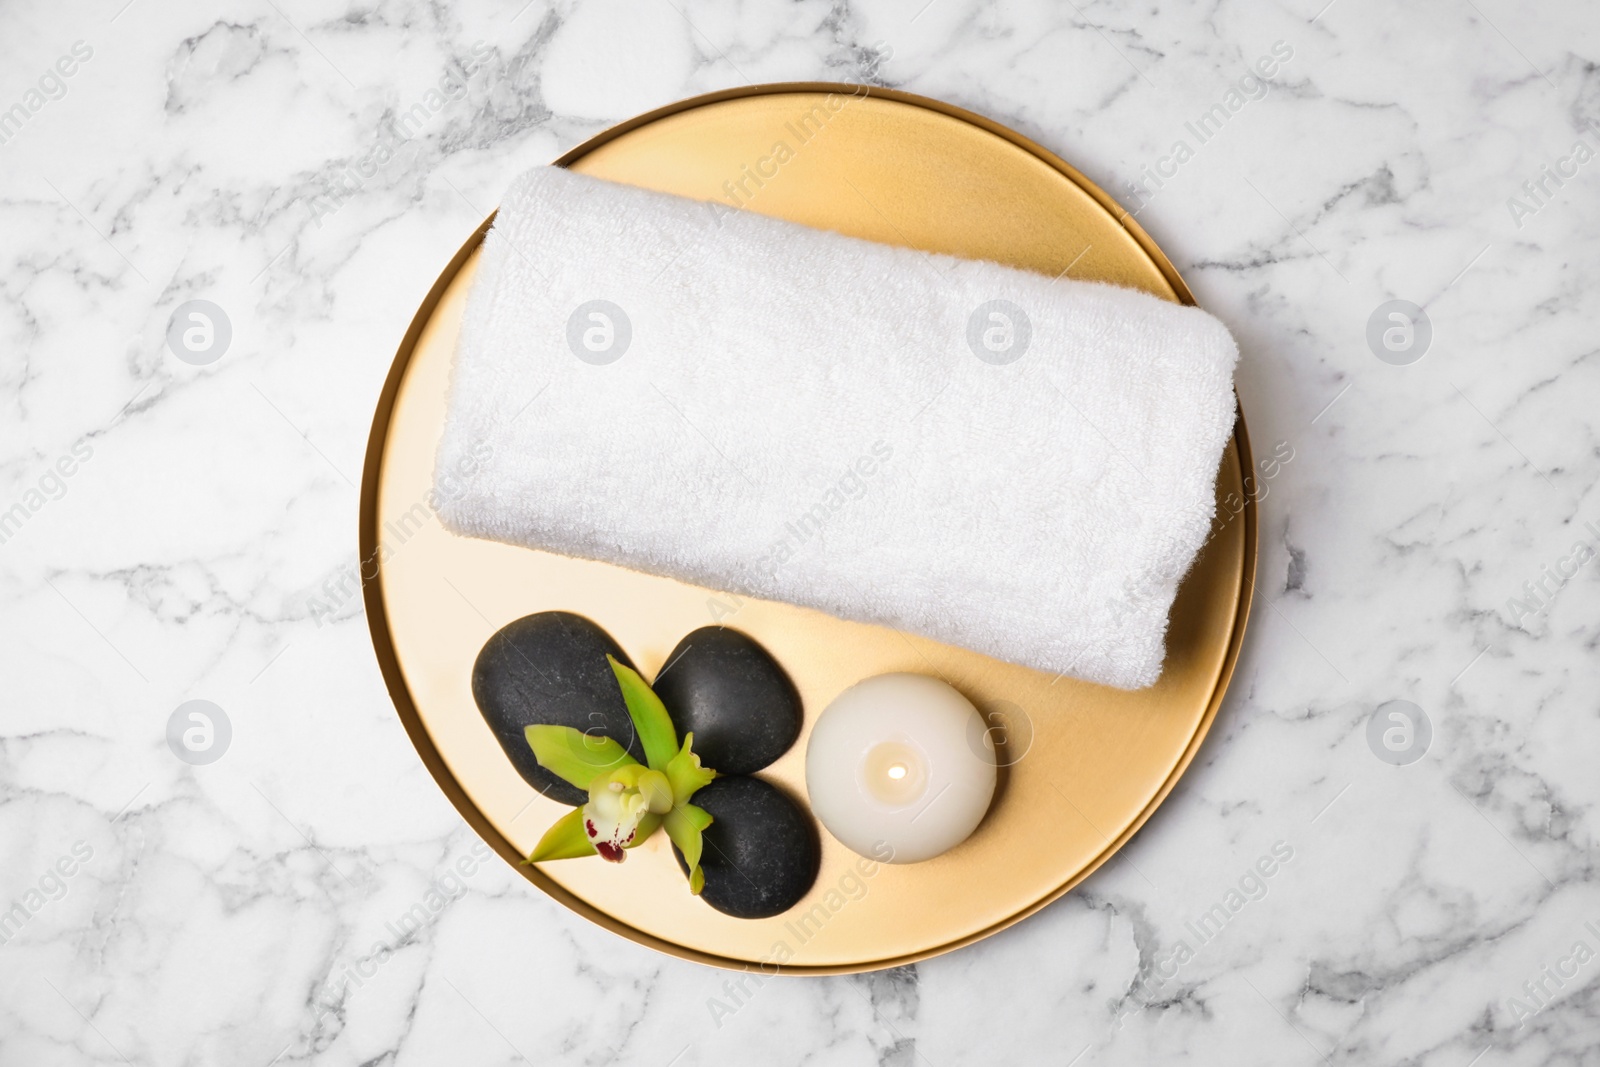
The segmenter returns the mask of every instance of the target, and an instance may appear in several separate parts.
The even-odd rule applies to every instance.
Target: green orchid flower
[[[693,733],[686,735],[680,748],[672,721],[661,701],[635,671],[607,655],[648,762],[641,765],[613,738],[583,733],[571,727],[540,725],[527,727],[524,733],[539,764],[589,794],[588,802],[557,821],[541,839],[528,858],[529,864],[596,854],[611,862],[623,862],[627,849],[638,846],[662,826],[689,866],[691,892],[699,895],[705,880],[699,864],[703,846],[702,833],[712,822],[710,814],[688,802],[694,793],[717,777],[715,771],[704,767],[692,749]]]

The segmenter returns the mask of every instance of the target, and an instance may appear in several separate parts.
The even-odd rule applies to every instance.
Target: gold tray
[[[806,732],[764,775],[804,798],[804,756],[810,725],[836,694],[864,677],[894,670],[941,674],[1005,727],[1007,761],[992,809],[973,837],[944,856],[920,864],[867,866],[821,829],[822,869],[812,892],[788,913],[756,922],[724,917],[689,894],[663,833],[633,851],[625,867],[580,859],[519,868],[532,883],[579,914],[624,937],[681,958],[733,968],[780,964],[790,973],[847,973],[905,964],[969,944],[1024,918],[1069,891],[1117,851],[1156,809],[1193,757],[1223,698],[1246,626],[1256,556],[1256,515],[1242,482],[1252,463],[1242,416],[1220,467],[1218,500],[1241,501],[1184,582],[1172,614],[1165,671],[1158,686],[1135,694],[1058,678],[886,628],[848,622],[794,606],[738,598],[621,568],[450,535],[438,524],[427,503],[453,348],[486,221],[442,273],[407,331],[379,400],[364,465],[359,533],[366,609],[379,662],[402,721],[428,769],[465,819],[509,862],[517,865],[564,808],[536,794],[514,771],[473,704],[469,673],[480,646],[499,626],[531,612],[561,608],[590,617],[611,632],[649,679],[683,634],[717,620],[744,630],[765,645],[794,679],[805,705]],[[725,198],[744,173],[747,209],[882,242],[1134,287],[1189,304],[1194,299],[1166,257],[1114,201],[1059,158],[1008,129],[952,106],[896,91],[798,82],[716,93],[654,111],[598,135],[557,161],[580,172],[701,199]],[[792,150],[780,164],[773,158],[779,141]]]

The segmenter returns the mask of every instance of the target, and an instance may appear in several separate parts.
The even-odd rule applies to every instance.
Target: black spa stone
[[[692,631],[672,650],[652,687],[667,709],[680,736],[693,732],[694,750],[706,766],[728,775],[746,775],[767,766],[789,749],[799,734],[802,721],[801,703],[794,685],[771,655],[751,638],[731,628],[712,626]]]
[[[550,611],[526,616],[506,625],[489,638],[477,657],[472,674],[473,698],[506,754],[522,777],[549,798],[574,806],[586,803],[588,794],[538,765],[523,730],[530,725],[560,725],[612,737],[642,763],[645,758],[616,678],[606,659],[607,654],[632,667],[628,657],[607,632],[586,618],[571,613]]]
[[[690,802],[706,810],[714,820],[703,833],[702,867],[705,877],[702,899],[714,909],[737,918],[754,919],[770,917],[788,910],[808,892],[818,875],[820,847],[812,819],[782,791],[758,778],[734,776],[720,777],[694,794]],[[682,855],[674,848],[680,867],[688,874]]]

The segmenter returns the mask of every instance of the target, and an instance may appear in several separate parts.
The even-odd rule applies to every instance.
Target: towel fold
[[[1160,676],[1168,614],[1178,585],[1209,533],[1218,461],[1234,422],[1234,340],[1214,317],[1140,292],[889,246],[543,167],[518,179],[489,231],[461,330],[437,470],[441,519],[453,531],[657,573],[729,592],[809,606],[845,618],[889,625],[1029,666],[1123,688],[1145,688]]]

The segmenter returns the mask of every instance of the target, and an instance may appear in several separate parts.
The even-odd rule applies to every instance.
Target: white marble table
[[[0,1064],[927,1064],[1531,1064],[1593,1062],[1600,1035],[1600,896],[1593,850],[1600,823],[1600,564],[1600,341],[1600,13],[1580,2],[1303,0],[1175,4],[643,0],[315,3],[304,0],[15,0],[0,21],[0,771]],[[360,467],[374,399],[406,322],[442,265],[517,172],[640,110],[725,86],[793,79],[865,80],[946,99],[1008,123],[1062,154],[1137,213],[1244,349],[1239,384],[1258,449],[1293,455],[1266,487],[1257,611],[1233,690],[1196,765],[1122,857],[1044,913],[978,946],[893,973],[731,987],[730,974],[657,956],[571,916],[491,860],[431,782],[391,710],[350,585]],[[205,367],[178,361],[164,341],[172,310],[193,298],[214,302],[232,323],[227,352]],[[168,750],[168,718],[193,698],[224,708],[233,734],[221,760],[193,767]],[[1367,341],[1369,318],[1390,299],[1425,306],[1432,342],[1380,361]],[[1392,699],[1422,708],[1432,737],[1420,760],[1392,765],[1410,724],[1371,716]],[[412,136],[382,161],[380,129],[404,112]]]

